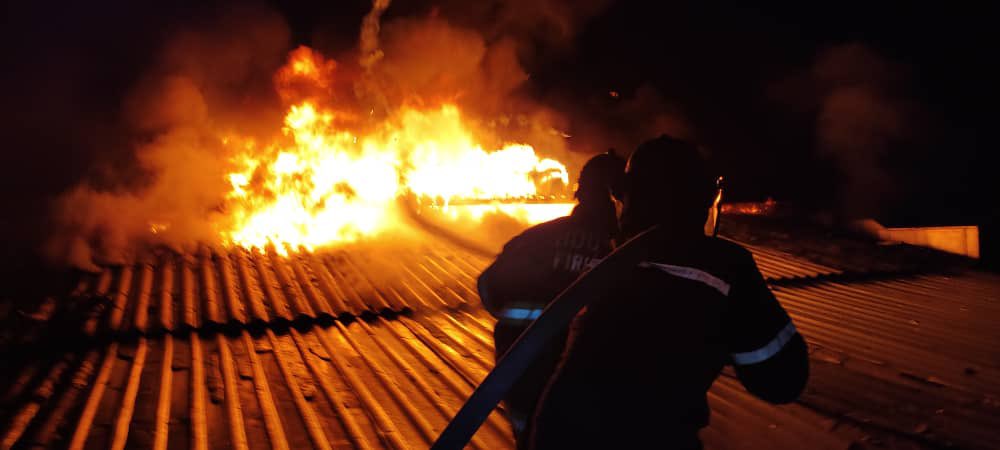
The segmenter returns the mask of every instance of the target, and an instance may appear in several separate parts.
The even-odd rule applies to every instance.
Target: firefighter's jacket
[[[583,204],[577,206],[571,215],[531,227],[507,243],[493,264],[483,272],[478,281],[478,288],[484,306],[497,320],[494,334],[497,359],[503,355],[515,340],[541,312],[553,298],[578,277],[580,273],[596,264],[610,252],[616,227],[613,205],[609,204],[596,207]],[[516,415],[525,415],[524,420],[530,419],[530,415],[563,350],[566,337],[566,332],[552,340],[548,347],[515,385],[506,399],[506,405]]]
[[[700,448],[697,431],[708,424],[709,411],[705,394],[725,365],[732,364],[749,390],[773,402],[791,401],[802,389],[809,370],[804,342],[789,317],[769,290],[749,251],[727,240],[700,236],[681,238],[663,233],[656,237],[649,259],[635,267],[610,297],[597,299],[574,320],[566,351],[539,404],[533,427],[533,448]],[[753,371],[753,386],[744,377],[746,367]],[[768,398],[767,392],[791,391]]]

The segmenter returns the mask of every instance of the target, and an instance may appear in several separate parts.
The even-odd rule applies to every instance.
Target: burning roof
[[[275,75],[279,93],[290,104],[282,130],[286,142],[260,144],[251,139],[227,136],[225,143],[235,145],[233,152],[236,170],[228,175],[232,188],[227,197],[220,233],[224,241],[248,247],[264,247],[269,241],[312,248],[375,234],[394,226],[393,210],[398,196],[411,193],[418,201],[493,200],[526,199],[542,195],[544,186],[564,194],[570,179],[565,165],[553,159],[539,157],[530,145],[509,144],[489,152],[478,143],[473,131],[457,105],[449,103],[426,108],[406,105],[384,120],[374,120],[334,104],[320,105],[320,97],[297,92],[291,87],[306,85],[308,94],[327,87],[337,65],[304,46],[292,52],[287,64]]]
[[[441,216],[472,230],[494,215],[509,217],[523,226],[564,215],[571,206],[572,184],[569,173],[579,161],[567,149],[566,138],[536,106],[519,103],[510,92],[523,78],[502,90],[488,84],[516,61],[507,45],[488,48],[481,38],[440,21],[414,22],[404,27],[410,35],[391,35],[380,49],[378,15],[382,9],[375,8],[363,24],[360,60],[346,56],[338,61],[304,45],[287,53],[282,64],[269,74],[265,56],[255,54],[248,63],[237,58],[220,60],[218,38],[191,33],[168,47],[160,66],[136,86],[125,107],[128,127],[121,133],[133,135],[135,165],[125,159],[110,161],[96,175],[64,193],[57,202],[48,250],[53,259],[93,271],[98,263],[130,263],[147,248],[165,245],[191,253],[200,245],[265,249],[286,253],[287,248],[311,250],[343,244],[399,230],[406,209],[437,210]],[[410,60],[415,50],[402,42],[416,39],[435,50],[438,44],[462,46],[451,39],[464,39],[470,53],[437,56],[456,63],[448,68]],[[269,55],[278,46],[268,42]],[[495,95],[502,101],[484,101]]]

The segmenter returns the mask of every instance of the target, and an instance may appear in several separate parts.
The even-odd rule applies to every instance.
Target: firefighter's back
[[[752,258],[745,249],[727,241],[704,237],[677,240],[665,235],[649,260],[633,270],[630,277],[622,283],[615,296],[598,300],[575,323],[564,358],[543,399],[536,417],[535,448],[634,448],[638,447],[699,448],[697,432],[708,423],[706,392],[729,359],[733,348],[733,323],[741,309],[732,303],[745,294],[734,290],[757,289],[747,281],[756,271]]]
[[[583,272],[609,253],[614,231],[614,216],[607,211],[595,211],[582,204],[575,209],[572,215],[534,226],[508,243],[497,259],[479,278],[480,295],[485,306],[497,320],[494,331],[495,355],[499,359],[556,295],[564,289]],[[513,386],[505,400],[507,415],[519,437],[525,432],[537,401],[547,381],[552,374],[563,350],[567,332],[564,331],[552,339],[538,357]],[[519,447],[524,447],[526,440],[518,439]]]

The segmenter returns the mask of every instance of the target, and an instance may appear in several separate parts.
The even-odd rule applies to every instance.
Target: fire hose
[[[439,436],[431,448],[432,450],[463,449],[478,429],[528,367],[554,336],[566,329],[575,316],[586,306],[596,299],[612,292],[617,282],[647,257],[656,226],[637,235],[617,248],[589,271],[585,272],[557,296],[533,323],[527,328],[502,357]]]

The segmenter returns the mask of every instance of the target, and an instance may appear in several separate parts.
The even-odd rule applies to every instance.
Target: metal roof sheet
[[[480,257],[438,245],[404,246],[376,250],[370,246],[358,244],[330,252],[291,252],[286,258],[273,252],[248,251],[241,249],[222,251],[203,248],[198,255],[180,255],[168,252],[149,256],[138,264],[104,268],[100,274],[84,277],[72,295],[105,301],[94,304],[83,325],[85,333],[92,335],[107,331],[144,333],[230,326],[261,326],[268,323],[286,323],[395,311],[446,308],[479,303],[474,280],[488,261]],[[749,245],[763,274],[770,280],[786,280],[838,275],[840,271],[777,251]]]
[[[843,274],[841,270],[820,264],[780,251],[763,247],[740,243],[752,252],[759,269],[766,279],[772,280],[814,278],[825,276]]]
[[[6,389],[0,393],[1,447],[99,448],[425,448],[492,366],[492,319],[478,305],[473,280],[488,260],[430,242],[416,247],[374,249],[359,245],[324,254],[295,253],[287,258],[247,252],[204,252],[196,257],[165,254],[132,267],[115,268],[81,281],[68,304],[82,305],[79,343],[60,342],[5,373]],[[758,263],[771,280],[811,277],[808,282],[773,288],[811,344],[814,376],[800,402],[784,406],[770,406],[746,393],[731,374],[721,376],[709,393],[711,424],[702,434],[709,448],[847,448],[853,444],[893,443],[908,448],[932,448],[954,444],[969,448],[1000,448],[998,342],[991,320],[1000,315],[999,276],[972,272],[859,281],[840,278],[834,270],[753,246]],[[474,448],[511,448],[509,426],[500,414],[494,414],[473,441]],[[39,337],[26,322],[22,332],[7,336],[7,344],[29,344]],[[43,323],[64,327],[50,316]]]
[[[775,293],[811,345],[813,369],[808,391],[800,401],[832,416],[884,431],[898,438],[905,438],[930,447],[955,445],[961,448],[1000,449],[1000,336],[994,320],[1000,316],[1000,276],[967,271],[957,275],[922,275],[883,280],[845,282],[832,280],[809,285],[774,287]]]

